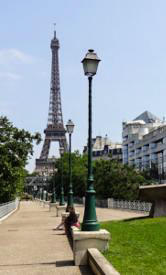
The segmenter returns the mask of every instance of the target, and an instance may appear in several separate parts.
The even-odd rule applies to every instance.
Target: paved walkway
[[[53,231],[53,228],[60,223],[60,218],[55,217],[55,212],[49,212],[47,208],[40,207],[38,202],[22,202],[19,210],[6,220],[0,224],[0,274],[7,275],[50,275],[54,274],[59,275],[77,275],[82,274],[89,275],[92,273],[85,267],[80,268],[73,265],[73,254],[66,236],[63,231]]]
[[[135,218],[139,217],[146,216],[149,215],[144,213],[139,212],[129,211],[116,209],[100,208],[96,208],[96,212],[98,221],[104,221],[117,220],[128,219]],[[80,219],[82,222],[83,217],[84,209],[82,206],[78,206],[78,204],[76,208],[80,215]]]
[[[59,225],[61,219],[55,216],[55,212],[49,212],[48,207],[44,208],[40,206],[38,202],[22,202],[21,205],[20,210],[16,212],[11,216],[0,224],[0,274],[7,275],[49,275],[53,274],[62,275],[73,275],[82,274],[88,275],[92,274],[87,267],[81,267],[81,268],[74,266],[73,259],[73,254],[66,236],[63,231],[54,231],[53,229],[58,223]],[[141,214],[117,210],[98,208],[97,209],[98,220],[105,220],[129,218],[140,216]],[[78,206],[77,209],[81,214],[81,219],[82,221],[83,207]]]

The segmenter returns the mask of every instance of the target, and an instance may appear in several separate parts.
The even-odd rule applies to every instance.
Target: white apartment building
[[[100,136],[96,136],[96,138],[93,138],[92,141],[92,154],[93,160],[100,159],[113,159],[122,162],[122,144],[117,142],[113,142],[106,136],[104,137]],[[87,146],[84,146],[84,148],[83,153],[87,153]]]
[[[123,140],[123,163],[126,164],[133,165],[137,168],[142,169],[151,168],[153,165],[158,168],[159,175],[160,174],[166,173],[166,124],[165,119],[162,121],[150,112],[146,111],[140,115],[132,121],[123,122],[122,126],[123,128],[122,136]]]

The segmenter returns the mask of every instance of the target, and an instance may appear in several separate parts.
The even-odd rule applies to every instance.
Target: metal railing
[[[98,199],[96,199],[96,207],[118,209],[126,210],[137,211],[149,212],[151,209],[152,204],[151,203],[137,200],[138,201],[132,201],[118,200],[111,198],[107,198],[109,199],[102,199],[104,200]],[[81,198],[77,198],[79,197],[75,198],[75,203],[83,204],[84,206],[85,202],[85,197]]]
[[[0,205],[0,219],[2,218],[14,210],[18,207],[19,201],[17,198],[16,200],[1,204]]]
[[[139,200],[135,201],[130,201],[120,200],[116,200],[112,198],[110,199],[108,199],[108,208],[121,209],[137,211],[140,211],[149,212],[151,208],[152,204],[148,202],[138,201]]]

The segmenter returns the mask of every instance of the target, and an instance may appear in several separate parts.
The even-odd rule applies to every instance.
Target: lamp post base
[[[85,206],[84,219],[83,217],[82,229],[80,230],[85,231],[98,231],[100,229],[100,225],[97,220],[96,214],[95,199],[95,191],[93,190],[88,190],[87,192],[86,190]]]
[[[83,224],[82,223],[82,227],[81,230],[84,231],[98,231],[100,228],[100,224],[97,222],[95,222],[89,221],[89,223],[87,222]]]
[[[68,208],[69,207],[74,207],[73,196],[73,192],[70,192],[68,195],[68,199],[67,210]]]
[[[65,204],[64,198],[62,201],[61,199],[59,205],[62,206],[66,205]]]
[[[56,194],[57,193],[53,192],[51,198],[51,203],[56,203]]]

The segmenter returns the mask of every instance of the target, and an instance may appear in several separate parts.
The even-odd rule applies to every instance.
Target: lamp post
[[[43,200],[44,192],[43,194],[44,190],[43,185],[41,188],[41,198],[42,202]]]
[[[73,132],[74,128],[74,124],[73,124],[72,120],[69,119],[66,125],[67,131],[69,135],[69,182],[68,197],[67,210],[68,208],[69,207],[73,207],[73,197],[72,182],[72,175],[71,160],[71,136]]]
[[[45,201],[48,201],[48,191],[46,189],[46,196]]]
[[[40,191],[40,199],[42,202],[43,189],[41,186]]]
[[[53,183],[52,194],[51,199],[51,203],[56,203],[56,195],[55,182],[55,178],[52,179],[54,180]],[[54,161],[53,172],[53,176],[55,176],[55,171],[56,173],[55,167],[55,163]]]
[[[45,172],[43,173],[43,177],[44,189],[43,187],[44,191],[44,200],[47,201],[47,176]]]
[[[100,226],[97,220],[96,214],[95,197],[95,192],[93,183],[94,181],[93,177],[92,162],[92,79],[95,74],[96,74],[97,70],[98,64],[100,60],[97,56],[97,54],[91,49],[90,49],[83,60],[82,60],[84,72],[87,77],[88,77],[89,87],[89,96],[88,117],[88,121],[89,119],[88,126],[88,174],[87,187],[85,201],[85,206],[83,222],[82,227],[82,231],[98,231],[100,227]]]
[[[51,203],[56,203],[56,196],[55,187],[53,187],[51,198]]]
[[[60,197],[60,201],[59,205],[61,206],[65,205],[64,196],[63,180],[63,157],[62,159],[64,152],[64,148],[62,147],[60,147],[59,152],[60,150],[61,162],[61,184]]]

